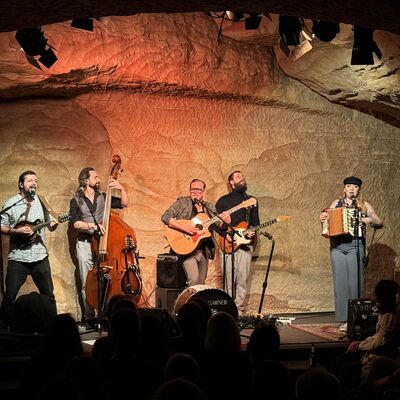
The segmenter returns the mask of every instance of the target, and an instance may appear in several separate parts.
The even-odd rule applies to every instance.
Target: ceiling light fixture
[[[373,54],[375,53],[380,60],[382,58],[382,54],[377,44],[373,39],[373,28],[367,28],[356,25],[354,25],[354,41],[351,60],[351,65],[373,65],[374,63]]]
[[[40,69],[40,66],[35,58],[36,56],[40,56],[37,60],[45,66],[45,67],[49,68],[58,60],[51,46],[47,44],[48,40],[44,37],[44,33],[39,25],[39,27],[24,29],[17,30],[15,37],[24,52],[27,59],[31,64]],[[45,49],[47,45],[49,48]]]
[[[315,37],[322,41],[327,42],[331,42],[336,36],[336,34],[340,32],[340,28],[339,23],[336,23],[327,21],[323,21],[313,20],[312,30]]]
[[[304,24],[302,20],[298,17],[286,16],[279,16],[279,32],[282,43],[286,46],[293,45],[291,46],[296,46],[300,45],[300,33]]]
[[[93,23],[93,19],[91,18],[83,18],[79,19],[73,19],[71,22],[71,27],[84,30],[93,32],[94,28]]]

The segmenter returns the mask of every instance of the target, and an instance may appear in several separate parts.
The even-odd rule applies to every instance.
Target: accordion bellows
[[[326,237],[333,237],[346,234],[350,234],[354,237],[356,232],[358,237],[362,237],[362,224],[361,219],[362,215],[360,210],[355,208],[328,208],[323,211],[328,214],[328,218],[322,222],[322,235]],[[357,232],[354,231],[357,229]],[[358,225],[358,229],[356,228]]]

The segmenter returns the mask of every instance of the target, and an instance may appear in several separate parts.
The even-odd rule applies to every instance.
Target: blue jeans
[[[359,263],[357,263],[357,248],[354,242],[341,244],[336,247],[331,249],[331,258],[333,278],[335,303],[335,319],[339,322],[347,321],[348,305],[348,300],[363,297],[364,276],[363,271],[363,261],[364,247],[361,242],[359,245]]]

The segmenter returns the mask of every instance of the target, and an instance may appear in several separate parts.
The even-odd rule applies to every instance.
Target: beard
[[[90,187],[96,191],[99,191],[100,189],[100,182],[95,183],[94,185],[90,185]]]
[[[246,192],[247,188],[247,183],[244,181],[234,184],[234,189],[241,193],[242,193]]]

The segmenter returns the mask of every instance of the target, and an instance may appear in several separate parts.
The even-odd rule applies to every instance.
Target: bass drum
[[[235,303],[231,297],[225,292],[219,289],[215,288],[205,285],[195,285],[185,289],[177,298],[175,303],[174,310],[174,316],[178,313],[180,308],[191,298],[197,297],[201,298],[206,301],[209,305],[211,309],[212,315],[219,311],[223,311],[229,314],[237,321],[238,319],[238,312],[237,307]]]

